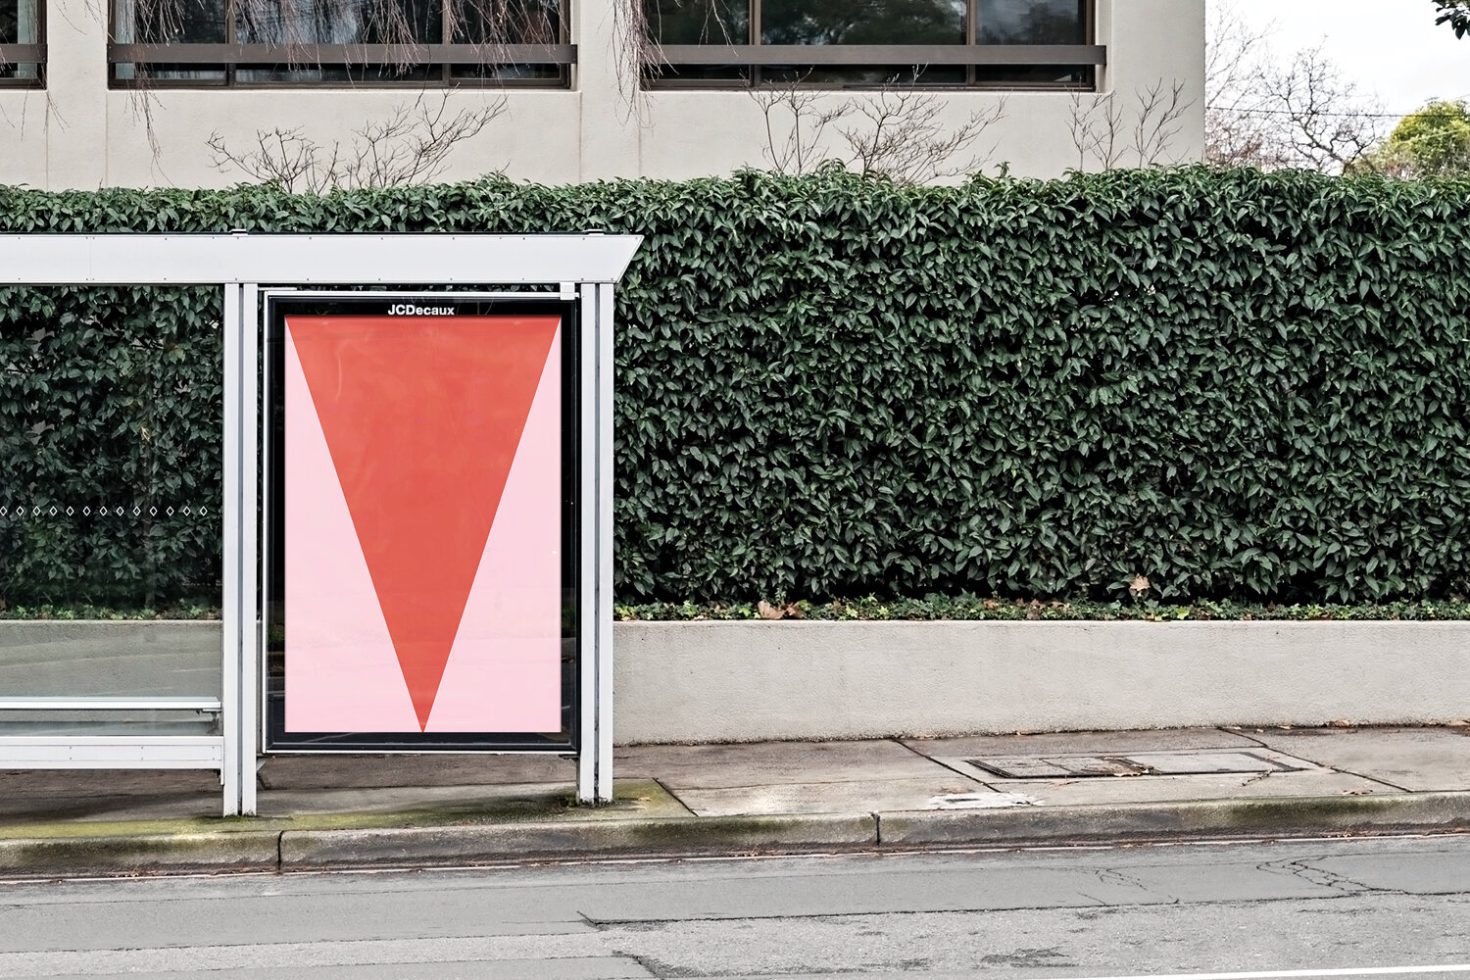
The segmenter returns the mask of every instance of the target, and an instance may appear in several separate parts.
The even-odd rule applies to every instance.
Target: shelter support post
[[[241,664],[243,620],[241,571],[243,566],[242,455],[243,396],[244,376],[242,360],[244,317],[241,286],[229,283],[223,287],[222,303],[224,376],[223,380],[222,529],[222,692],[220,726],[224,741],[223,764],[221,774],[224,817],[238,816],[241,812],[241,742],[240,738]]]

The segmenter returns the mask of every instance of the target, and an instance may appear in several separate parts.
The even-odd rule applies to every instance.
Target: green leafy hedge
[[[1448,596],[1466,591],[1470,554],[1470,186],[1185,169],[1072,177],[1050,182],[980,180],[961,188],[901,188],[832,173],[794,180],[757,174],[680,183],[628,182],[553,188],[499,182],[293,198],[266,189],[51,194],[0,188],[0,231],[634,231],[649,236],[621,291],[618,349],[618,590],[623,601],[961,592],[1030,597],[1078,596],[1346,602]],[[0,496],[21,504],[175,505],[175,516],[118,528],[42,514],[0,521],[0,597],[15,603],[69,599],[173,601],[217,577],[213,521],[178,517],[182,502],[218,498],[218,305],[207,291],[0,290]]]

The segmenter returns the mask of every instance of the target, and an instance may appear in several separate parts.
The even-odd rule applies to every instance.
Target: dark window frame
[[[441,42],[317,44],[242,43],[236,40],[236,0],[222,0],[227,41],[215,43],[120,43],[116,41],[116,3],[108,2],[109,41],[107,46],[109,89],[238,89],[247,90],[304,89],[392,90],[438,88],[504,88],[565,89],[571,86],[571,70],[577,63],[577,46],[571,42],[571,1],[559,0],[558,44],[494,45],[450,42],[449,35],[454,20],[447,15],[451,0],[441,0],[447,16],[441,18]],[[286,67],[301,69],[385,66],[429,66],[439,69],[433,76],[401,79],[331,80],[306,79],[261,81],[239,80],[239,69]],[[220,79],[179,79],[148,77],[119,78],[117,68],[124,65],[140,66],[163,63],[181,70],[212,70],[224,72]],[[454,74],[455,68],[465,66],[502,67],[529,66],[556,66],[556,77],[532,78],[494,77],[479,78]]]
[[[943,83],[898,83],[906,90],[1097,91],[1099,71],[1107,65],[1107,47],[1097,43],[1097,0],[1079,0],[1083,21],[1083,43],[1058,45],[988,44],[978,43],[981,0],[966,0],[966,41],[962,44],[907,44],[899,45],[843,44],[777,45],[761,43],[763,0],[750,0],[746,44],[709,43],[685,45],[655,45],[643,68],[643,88],[654,90],[745,90],[792,84],[763,78],[763,68],[789,65],[865,68],[901,65],[919,68],[958,66],[966,68],[966,81]],[[977,69],[996,67],[1055,67],[1085,69],[1082,84],[1056,83],[992,82],[980,78]],[[683,66],[742,67],[748,69],[748,78],[679,78],[676,70]],[[885,86],[865,82],[799,83],[803,89],[874,90]],[[673,75],[661,75],[663,70],[673,70]]]
[[[36,0],[35,24],[37,43],[0,43],[0,65],[34,65],[36,69],[35,77],[0,77],[0,89],[42,89],[46,88],[47,46],[46,0]]]

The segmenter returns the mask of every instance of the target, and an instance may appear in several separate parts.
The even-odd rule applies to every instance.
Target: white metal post
[[[258,477],[260,404],[259,395],[259,369],[261,338],[258,285],[246,284],[241,289],[241,453],[240,476],[241,512],[240,538],[241,543],[240,604],[241,612],[238,741],[240,812],[250,817],[257,813],[257,741],[258,669],[264,648],[261,626],[259,590],[260,574],[260,485]]]
[[[223,815],[228,817],[240,814],[240,662],[242,619],[240,578],[241,562],[241,460],[242,371],[241,356],[242,318],[241,287],[231,284],[223,287],[223,350],[224,368],[223,401],[222,508],[222,688],[220,723],[224,744],[221,778],[223,789]]]
[[[598,715],[597,710],[597,526],[595,500],[597,484],[596,450],[597,440],[596,354],[597,350],[597,298],[593,287],[584,284],[581,289],[581,303],[577,337],[579,398],[577,453],[579,464],[578,488],[579,570],[578,606],[579,678],[579,713],[577,797],[581,804],[594,804],[599,798],[597,776]]]
[[[596,455],[597,477],[597,596],[595,656],[597,668],[596,708],[597,720],[596,797],[601,802],[611,802],[614,797],[613,770],[613,497],[614,490],[613,415],[614,370],[613,319],[613,285],[601,282],[594,287],[597,303],[597,416],[598,434]]]

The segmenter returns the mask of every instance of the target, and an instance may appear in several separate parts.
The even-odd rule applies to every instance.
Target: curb
[[[39,876],[86,873],[119,875],[154,871],[273,871],[279,869],[279,831],[241,831],[138,836],[30,838],[0,839],[0,874]]]
[[[880,846],[904,847],[928,845],[1123,840],[1144,838],[1293,836],[1364,833],[1393,830],[1440,832],[1470,829],[1470,792],[1442,792],[1350,797],[1294,797],[1046,807],[1019,807],[1005,810],[888,812],[878,814]]]
[[[1014,808],[998,810],[903,811],[861,814],[811,814],[536,822],[379,829],[244,831],[137,836],[0,839],[0,875],[35,878],[87,873],[111,875],[195,871],[274,871],[363,867],[470,865],[487,862],[606,856],[665,856],[854,849],[917,849],[964,845],[1023,845],[1192,838],[1273,838],[1401,832],[1449,832],[1470,830],[1470,791],[1351,797],[1315,797]]]
[[[876,816],[819,814],[716,818],[680,817],[643,820],[610,820],[399,829],[286,831],[281,835],[280,854],[282,868],[363,865],[420,865],[473,864],[477,861],[601,854],[670,854],[811,849],[878,844]]]

